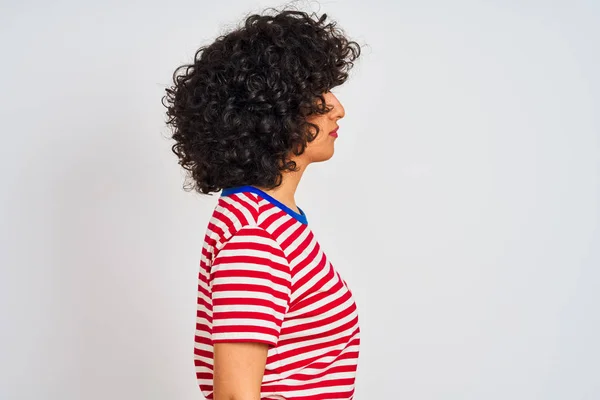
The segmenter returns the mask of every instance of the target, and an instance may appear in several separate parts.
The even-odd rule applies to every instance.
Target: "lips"
[[[339,128],[336,128],[334,131],[330,132],[330,135],[336,137],[336,138],[338,137],[338,133],[337,133]]]

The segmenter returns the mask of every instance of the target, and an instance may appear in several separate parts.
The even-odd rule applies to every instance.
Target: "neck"
[[[282,173],[282,180],[281,185],[273,189],[267,189],[257,186],[255,186],[298,213],[299,211],[295,202],[295,193],[305,169],[304,165],[297,161],[298,171],[286,171]]]

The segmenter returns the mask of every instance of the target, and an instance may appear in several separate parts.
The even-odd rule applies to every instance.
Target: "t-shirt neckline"
[[[303,210],[298,206],[300,213],[298,213],[260,189],[256,187],[249,185],[226,188],[222,190],[221,196],[227,196],[231,194],[242,192],[251,192],[257,194],[269,202],[281,209],[294,218],[300,222],[306,225],[307,223],[307,217]]]

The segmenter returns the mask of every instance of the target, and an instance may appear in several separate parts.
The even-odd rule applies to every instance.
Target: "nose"
[[[333,93],[329,92],[328,95],[329,93],[330,98],[328,102],[333,106],[333,108],[330,113],[332,119],[340,119],[344,117],[345,115],[345,110],[342,104],[341,103]]]

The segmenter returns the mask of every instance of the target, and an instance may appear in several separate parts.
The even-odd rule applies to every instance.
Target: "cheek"
[[[323,131],[321,131],[318,135],[309,145],[315,151],[319,151],[319,149],[323,150],[322,149],[330,146],[331,144],[330,138],[331,139],[328,134]]]
[[[323,161],[328,159],[333,155],[334,147],[332,138],[326,133],[321,134],[312,142],[308,144],[305,152],[308,159],[315,162],[319,161]]]
[[[306,149],[306,155],[311,159],[318,160],[329,157],[333,147],[334,138],[330,136],[328,132],[324,129],[319,126],[319,133],[315,139],[311,142],[307,144]]]

